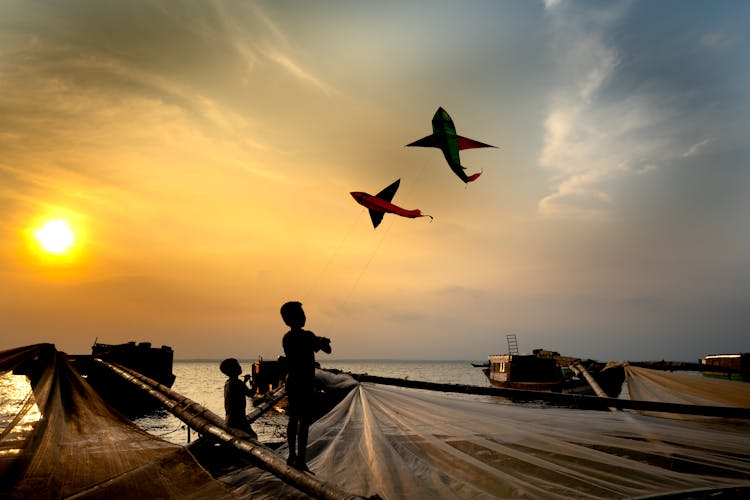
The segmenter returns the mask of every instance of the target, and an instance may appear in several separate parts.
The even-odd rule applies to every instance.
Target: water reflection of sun
[[[23,375],[15,375],[9,372],[0,376],[0,394],[4,395],[0,402],[0,432],[6,445],[0,448],[0,457],[20,454],[24,447],[25,442],[35,425],[41,418],[41,414],[34,401],[34,397],[27,377]],[[20,416],[18,422],[13,421]]]

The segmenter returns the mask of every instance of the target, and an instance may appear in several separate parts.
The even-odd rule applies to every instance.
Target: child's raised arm
[[[331,343],[330,339],[323,337],[316,337],[316,351],[321,350],[329,355],[332,351],[330,343]]]

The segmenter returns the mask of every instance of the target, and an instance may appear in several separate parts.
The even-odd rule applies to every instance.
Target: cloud
[[[600,218],[610,209],[612,202],[611,196],[604,191],[591,188],[604,173],[589,171],[581,175],[569,177],[558,185],[555,192],[543,198],[538,204],[538,209],[541,214],[547,216],[559,215],[572,216],[578,218]]]
[[[572,88],[568,94],[560,96],[548,112],[544,123],[545,135],[543,148],[538,158],[538,163],[552,174],[551,193],[543,197],[538,204],[538,212],[543,216],[597,218],[605,216],[612,207],[614,201],[608,186],[622,176],[645,174],[657,168],[661,161],[660,152],[664,147],[665,140],[657,135],[650,135],[651,131],[658,129],[665,118],[656,111],[651,99],[645,96],[638,96],[615,102],[591,104],[587,103],[579,92]]]
[[[707,138],[692,145],[682,156],[684,158],[699,156],[705,153],[710,150],[712,145],[716,143],[716,138]]]
[[[704,48],[718,50],[727,48],[735,44],[735,38],[720,32],[715,32],[703,35],[700,40],[700,46]]]
[[[333,87],[327,84],[311,73],[303,68],[295,61],[287,55],[277,51],[270,51],[267,55],[268,58],[284,69],[290,74],[300,81],[310,85],[329,97],[338,93]]]
[[[223,4],[216,4],[222,31],[239,57],[245,61],[246,69],[244,84],[251,82],[250,75],[256,68],[261,57],[274,63],[297,81],[316,89],[328,97],[338,93],[333,87],[325,82],[290,55],[294,46],[292,40],[274,19],[258,5],[250,6],[250,10],[246,13],[239,14],[234,12],[229,13]],[[248,24],[252,25],[252,29],[248,30]],[[237,20],[238,15],[242,21]]]
[[[541,198],[537,205],[538,213],[546,217],[596,218],[606,217],[615,204],[612,189],[618,178],[650,172],[662,164],[669,141],[668,134],[662,133],[670,115],[649,93],[638,91],[620,95],[605,92],[611,82],[617,80],[621,57],[619,49],[609,42],[608,30],[624,13],[618,8],[590,13],[561,9],[549,14],[558,67],[558,83],[551,93],[549,106],[544,123],[544,142],[538,158],[539,165],[551,173],[550,193]]]
[[[629,178],[669,167],[678,167],[697,157],[738,154],[746,148],[742,136],[747,126],[747,73],[737,46],[745,41],[731,31],[706,31],[707,20],[695,18],[689,24],[677,19],[668,21],[684,32],[682,37],[673,37],[666,26],[648,26],[644,19],[654,14],[643,4],[627,3],[587,5],[561,2],[545,12],[548,22],[551,53],[556,63],[543,124],[544,138],[536,161],[548,174],[548,191],[537,202],[538,213],[545,217],[606,217],[621,206],[617,197],[633,195],[626,192]],[[639,36],[621,36],[636,30]]]

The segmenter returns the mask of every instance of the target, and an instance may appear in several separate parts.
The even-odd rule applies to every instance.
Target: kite
[[[400,185],[400,179],[397,180],[374,196],[363,192],[351,192],[352,197],[361,205],[368,209],[371,220],[374,228],[378,226],[382,220],[385,213],[391,213],[409,218],[424,217],[430,217],[432,220],[432,216],[421,213],[420,209],[408,210],[390,203],[394,196]]]
[[[467,176],[464,170],[467,169],[460,164],[459,150],[488,147],[496,147],[491,145],[457,135],[454,123],[449,114],[440,106],[432,119],[433,134],[406,145],[408,146],[429,147],[433,147],[441,149],[448,164],[453,171],[460,179],[466,183],[476,180],[481,174],[481,172]]]

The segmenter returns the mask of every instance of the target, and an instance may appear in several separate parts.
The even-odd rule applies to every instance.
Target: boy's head
[[[242,370],[238,360],[234,358],[227,358],[221,362],[220,367],[220,371],[229,377],[235,377],[239,376],[242,372]]]
[[[282,318],[285,324],[292,328],[301,328],[305,325],[306,317],[301,303],[296,301],[290,301],[283,304],[280,310]]]

